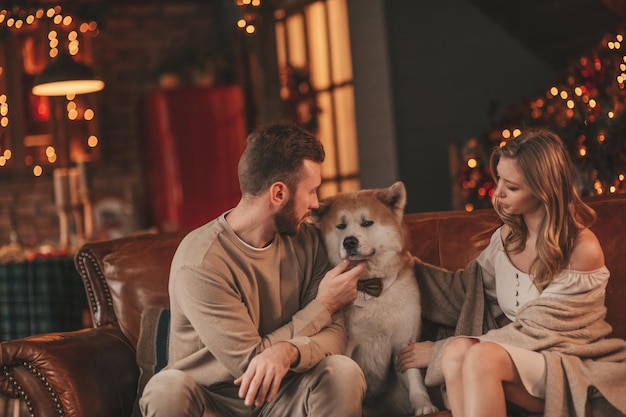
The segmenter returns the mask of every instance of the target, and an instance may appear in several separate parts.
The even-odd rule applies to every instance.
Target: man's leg
[[[227,387],[223,390],[216,389],[215,392],[206,390],[185,373],[178,370],[163,370],[152,377],[147,383],[139,403],[143,417],[225,417],[247,415],[250,411],[237,396],[238,386]]]
[[[366,388],[364,376],[359,366],[349,357],[341,355],[332,355],[325,358],[311,370],[300,374],[292,374],[285,379],[276,399],[264,407],[260,415],[264,417],[282,417],[286,416],[295,417],[362,417],[362,403]]]

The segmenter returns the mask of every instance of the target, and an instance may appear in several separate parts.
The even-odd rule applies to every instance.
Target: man
[[[318,207],[317,191],[321,183],[321,165],[324,159],[323,146],[316,138],[300,128],[288,125],[270,125],[251,134],[239,163],[239,178],[242,196],[236,207],[209,223],[193,231],[183,239],[172,261],[169,287],[171,314],[169,366],[149,380],[139,404],[145,417],[203,416],[289,416],[360,417],[365,384],[363,374],[355,362],[343,355],[346,339],[341,309],[356,298],[356,283],[365,266],[358,265],[349,270],[347,261],[330,270],[322,239],[317,230],[305,221],[312,209]]]

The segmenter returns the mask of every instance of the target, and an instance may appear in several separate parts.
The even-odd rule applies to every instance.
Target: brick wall
[[[223,16],[224,10],[214,10],[213,2],[185,0],[168,4],[157,2],[127,4],[123,2],[111,2],[102,15],[100,35],[93,41],[93,67],[106,83],[105,89],[98,93],[98,115],[101,159],[93,165],[94,201],[110,198],[122,200],[131,224],[126,228],[141,229],[151,227],[146,222],[145,209],[147,205],[142,166],[145,145],[142,138],[139,114],[142,99],[159,88],[159,76],[165,67],[187,74],[185,70],[192,57],[209,58],[215,54],[229,54],[233,46],[220,41],[224,38],[220,25],[229,30],[229,24],[215,14],[219,12]],[[0,179],[0,245],[9,242],[11,229],[11,213],[19,236],[26,243],[58,242],[59,232],[51,178],[18,177]]]

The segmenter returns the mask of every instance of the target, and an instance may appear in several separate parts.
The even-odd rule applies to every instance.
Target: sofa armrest
[[[7,397],[24,399],[30,414],[40,417],[117,417],[130,416],[135,398],[139,373],[135,357],[135,350],[117,327],[110,325],[97,328],[86,329],[70,332],[53,333],[6,341],[0,344],[0,393]]]

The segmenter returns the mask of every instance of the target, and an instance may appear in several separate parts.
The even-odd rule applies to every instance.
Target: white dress
[[[553,297],[583,300],[589,297],[603,296],[610,275],[606,265],[594,271],[584,271],[564,270],[540,293],[534,285],[529,275],[519,270],[513,265],[505,251],[501,237],[501,227],[493,233],[489,246],[479,256],[477,260],[482,269],[485,290],[489,301],[497,301],[497,305],[493,304],[492,311],[494,317],[504,313],[510,320],[514,321],[518,311],[524,304],[540,297]],[[513,360],[525,387],[534,397],[545,398],[545,361],[542,354],[517,347],[501,343]]]

